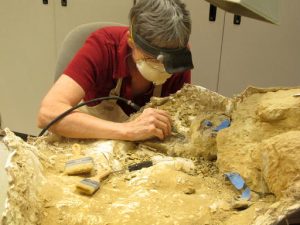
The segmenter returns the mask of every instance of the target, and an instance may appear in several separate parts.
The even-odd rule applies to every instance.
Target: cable
[[[124,102],[130,106],[137,111],[141,108],[140,107],[130,100],[117,96],[109,96],[107,97],[102,97],[93,99],[79,104],[67,110],[61,114],[59,115],[54,119],[40,132],[39,136],[41,136],[55,123],[63,118],[76,109],[85,105],[96,102],[104,100],[108,100],[115,99],[120,100]]]

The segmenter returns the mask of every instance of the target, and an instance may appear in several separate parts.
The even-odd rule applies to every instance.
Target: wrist
[[[121,127],[120,132],[120,137],[121,135],[120,139],[130,141],[134,140],[133,139],[133,133],[131,128],[128,122],[124,123],[123,123],[119,126]]]
[[[109,139],[118,140],[128,140],[127,135],[127,129],[124,128],[123,123],[114,122],[100,119],[98,119],[98,124],[95,125],[96,129],[92,132],[94,132],[96,136],[95,138]]]

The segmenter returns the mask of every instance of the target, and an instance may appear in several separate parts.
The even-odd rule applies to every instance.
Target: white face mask
[[[144,60],[138,60],[136,63],[138,69],[142,76],[147,80],[153,82],[153,84],[158,85],[160,85],[164,83],[168,78],[172,76],[173,75],[166,72],[164,67],[163,64],[159,63],[152,62],[148,62]]]

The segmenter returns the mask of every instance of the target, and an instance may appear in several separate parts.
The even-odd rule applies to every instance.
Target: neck
[[[128,64],[131,77],[131,84],[132,92],[133,96],[136,96],[146,92],[151,88],[152,84],[153,83],[149,81],[144,78],[140,73],[137,68],[135,63],[132,58],[133,57],[129,57],[127,62]]]

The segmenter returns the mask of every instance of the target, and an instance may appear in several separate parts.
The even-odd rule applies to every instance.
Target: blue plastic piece
[[[241,198],[244,199],[249,200],[251,196],[251,192],[249,188],[248,187],[246,188],[245,189],[242,193]]]
[[[225,128],[229,127],[231,123],[229,119],[226,119],[222,121],[220,125],[214,128],[213,131],[217,132]]]
[[[233,173],[225,173],[226,176],[235,187],[239,190],[241,190],[244,186],[245,183],[241,176],[237,173],[231,172]]]
[[[225,173],[224,175],[228,178],[235,188],[241,191],[242,191],[241,198],[244,199],[249,200],[251,196],[251,192],[249,188],[246,184],[242,177],[237,173],[233,172],[229,173]]]
[[[205,127],[212,127],[212,125],[213,125],[211,121],[205,119],[202,123]]]

